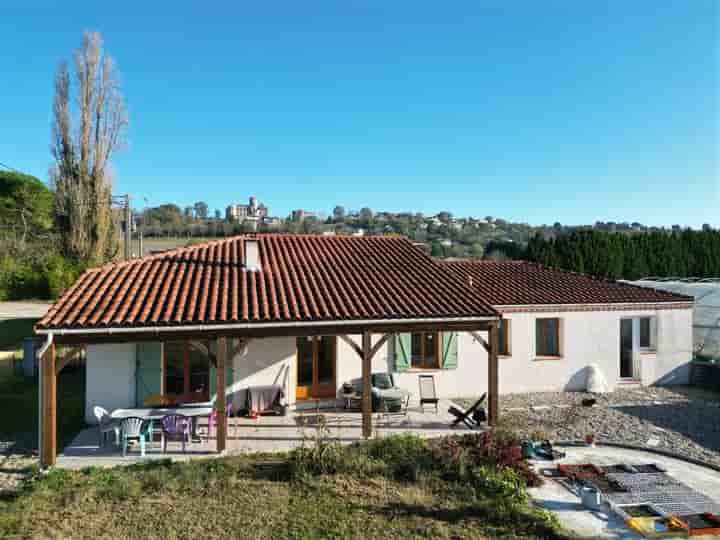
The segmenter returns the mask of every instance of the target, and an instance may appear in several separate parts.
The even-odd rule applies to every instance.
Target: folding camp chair
[[[420,403],[421,410],[424,412],[424,408],[425,404],[430,404],[435,406],[436,413],[439,413],[438,404],[439,400],[436,392],[434,378],[432,375],[419,375]]]
[[[480,425],[480,419],[484,414],[480,415],[475,413],[484,413],[484,410],[480,411],[479,408],[486,398],[486,393],[484,393],[471,407],[464,411],[455,405],[451,405],[447,412],[455,417],[455,419],[451,425],[451,427],[455,427],[462,422],[469,428],[472,429]]]

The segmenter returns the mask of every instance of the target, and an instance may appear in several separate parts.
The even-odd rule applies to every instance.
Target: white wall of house
[[[261,386],[273,384],[280,384],[284,386],[288,402],[294,403],[295,399],[296,373],[296,339],[289,337],[257,339],[250,340],[245,350],[238,351],[232,359],[234,371],[234,384],[226,391],[233,394],[233,404],[235,408],[243,408],[245,403],[245,389],[251,386]]]
[[[418,370],[413,369],[400,373],[393,373],[394,379],[397,385],[408,390],[412,395],[411,402],[417,402],[419,398],[419,375],[432,374],[435,379],[436,390],[440,398],[478,395],[487,390],[487,355],[483,347],[468,333],[463,332],[458,334],[458,367],[454,369]],[[378,358],[372,367],[380,371],[386,371],[393,372],[395,363],[395,345],[393,340],[378,353]],[[487,333],[480,334],[487,339]]]
[[[511,321],[512,335],[511,357],[500,358],[500,393],[544,391],[579,390],[584,388],[586,377],[585,367],[597,363],[612,390],[620,381],[620,322],[621,318],[657,317],[657,346],[654,352],[638,353],[637,360],[640,364],[640,379],[643,384],[688,384],[688,363],[692,357],[692,309],[672,310],[611,311],[575,311],[536,313],[511,313],[503,316]],[[561,320],[561,358],[538,359],[535,353],[535,319],[556,317]]]
[[[692,310],[686,309],[658,310],[592,311],[575,311],[532,313],[511,313],[503,316],[511,321],[511,355],[500,359],[500,393],[580,390],[585,387],[587,366],[597,363],[612,389],[618,385],[620,378],[620,319],[628,317],[657,317],[657,343],[655,351],[638,353],[637,360],[640,364],[641,384],[688,384],[688,363],[692,356]],[[394,374],[397,384],[411,392],[415,402],[418,397],[418,374],[434,374],[439,397],[476,396],[487,390],[487,352],[469,333],[459,333],[457,369],[413,370]],[[287,391],[289,403],[294,403],[296,370],[295,343],[294,338],[269,338],[252,341],[246,356],[251,365],[252,378],[241,377],[240,359],[236,357],[236,387],[240,388],[255,384],[272,384],[283,365],[289,368]],[[561,358],[539,359],[535,353],[535,318],[561,318]],[[337,339],[336,384],[339,390],[343,382],[361,378],[361,360],[347,342]],[[379,350],[373,361],[373,372],[392,372],[394,368],[394,342],[390,342]],[[354,336],[356,343],[360,344],[360,336]]]
[[[689,384],[690,362],[694,352],[693,329],[693,309],[687,310],[667,310],[658,317],[658,347],[655,362],[650,354],[648,360],[650,364],[648,378],[653,384],[668,385]]]
[[[628,317],[657,317],[657,341],[655,351],[637,353],[642,384],[687,384],[693,344],[691,309],[662,309],[658,310],[588,311],[570,311],[535,313],[508,313],[503,317],[511,321],[511,355],[499,359],[500,393],[575,390],[584,389],[587,366],[597,363],[612,389],[617,386],[620,378],[620,319]],[[234,382],[229,390],[237,407],[244,405],[244,389],[250,386],[274,384],[284,385],[288,403],[295,403],[297,369],[296,360],[296,339],[289,337],[251,339],[247,348],[236,353],[232,359],[234,370]],[[116,408],[135,406],[135,344],[130,344],[88,345],[87,365],[86,421],[94,422],[92,407],[99,405],[111,411]],[[434,374],[439,397],[445,398],[479,395],[487,390],[487,355],[483,347],[468,333],[459,333],[458,364],[456,369],[414,370],[394,374],[397,383],[411,392],[415,402],[418,397],[418,374]],[[535,353],[535,319],[551,317],[561,318],[561,358],[539,359]],[[347,342],[337,339],[336,385],[339,391],[342,383],[361,378],[361,360]],[[394,372],[394,344],[391,339],[373,358],[373,372]],[[355,336],[356,343],[360,344],[360,336]]]
[[[134,343],[116,344],[88,345],[86,359],[86,384],[85,417],[86,422],[90,424],[97,423],[92,409],[96,406],[100,406],[109,411],[119,408],[135,407],[135,373],[136,363],[135,355],[136,347]]]

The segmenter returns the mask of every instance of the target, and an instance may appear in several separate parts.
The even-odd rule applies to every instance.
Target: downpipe
[[[45,340],[40,348],[36,352],[36,356],[38,367],[38,454],[41,461],[42,458],[42,447],[43,405],[43,362],[42,360],[44,355],[53,343],[54,339],[54,334],[51,332],[46,335]]]

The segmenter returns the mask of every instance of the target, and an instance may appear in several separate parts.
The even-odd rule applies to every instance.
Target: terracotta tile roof
[[[497,312],[477,293],[469,291],[465,284],[403,237],[367,237],[292,235],[257,235],[261,270],[251,271],[243,267],[245,235],[185,248],[89,270],[56,302],[37,325],[38,329],[69,328],[94,328],[229,323],[356,320],[363,319],[396,319],[497,316]]]
[[[521,261],[496,262],[492,261],[454,261],[442,263],[454,274],[468,283],[471,275],[473,287],[490,303],[494,306],[525,305],[581,304],[691,302],[694,298],[690,297],[615,281],[598,279],[582,274],[547,267],[533,263]]]

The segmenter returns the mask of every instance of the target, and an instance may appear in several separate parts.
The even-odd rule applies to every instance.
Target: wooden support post
[[[498,365],[498,350],[499,346],[498,333],[498,327],[497,323],[492,323],[489,329],[488,373],[488,422],[490,426],[497,426],[499,412],[498,409],[499,378]]]
[[[42,467],[53,467],[56,463],[57,425],[57,387],[56,360],[56,349],[54,344],[51,344],[45,353],[44,357],[39,360],[42,362],[42,379],[41,383],[42,401],[41,422],[42,420],[42,448],[40,448],[40,459]]]
[[[217,339],[217,365],[216,369],[217,379],[217,394],[216,401],[217,421],[216,430],[217,452],[220,453],[224,451],[226,447],[226,392],[225,367],[227,348],[227,340],[224,336]]]
[[[372,434],[372,399],[371,362],[372,358],[371,353],[371,334],[366,330],[362,335],[362,377],[363,383],[362,406],[362,434],[364,438],[370,438]]]

